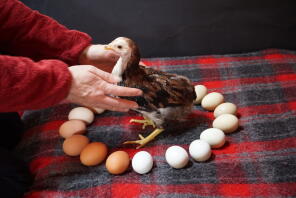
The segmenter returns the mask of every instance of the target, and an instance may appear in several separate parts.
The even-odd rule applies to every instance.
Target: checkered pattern
[[[237,104],[240,121],[240,127],[237,132],[227,135],[227,143],[223,148],[213,150],[213,155],[209,161],[202,163],[191,161],[187,167],[179,170],[171,168],[165,161],[164,154],[167,148],[172,145],[179,145],[187,149],[191,141],[198,139],[201,132],[211,126],[213,119],[213,113],[203,110],[200,106],[196,106],[189,122],[184,125],[174,123],[152,142],[142,149],[151,153],[154,160],[154,167],[150,173],[143,175],[138,175],[130,168],[125,174],[117,176],[110,175],[103,164],[93,167],[86,167],[80,164],[78,157],[67,157],[62,150],[63,139],[58,135],[58,128],[67,119],[67,115],[74,105],[65,104],[42,110],[25,112],[23,116],[27,129],[22,141],[18,147],[18,152],[23,155],[28,162],[32,173],[35,177],[35,181],[30,192],[26,194],[26,198],[43,197],[51,198],[62,197],[87,197],[91,198],[102,197],[106,198],[145,197],[173,198],[202,197],[296,197],[296,52],[272,49],[258,52],[234,55],[185,57],[175,58],[156,58],[142,60],[148,65],[166,71],[184,75],[192,79],[195,84],[204,84],[210,92],[215,91],[222,93],[227,101]],[[87,135],[91,141],[101,141],[107,144],[111,152],[118,150],[124,150],[128,152],[131,158],[137,151],[133,145],[122,145],[123,141],[136,139],[139,133],[148,134],[153,128],[142,130],[140,125],[128,123],[131,118],[141,118],[137,114],[131,113],[106,112],[95,117],[95,122],[88,127]]]

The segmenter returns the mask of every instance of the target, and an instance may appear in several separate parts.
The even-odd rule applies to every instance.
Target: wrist
[[[88,64],[88,59],[87,55],[90,47],[92,46],[90,45],[86,47],[82,52],[79,57],[79,63],[80,65],[84,65]]]

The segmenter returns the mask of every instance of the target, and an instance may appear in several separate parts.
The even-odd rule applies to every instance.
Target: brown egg
[[[122,151],[117,151],[115,152],[114,152],[110,155],[109,156],[106,161],[106,167],[109,173],[114,174],[120,174],[124,172],[128,169],[130,162],[129,156],[126,152]]]
[[[72,156],[76,156],[80,155],[81,152],[85,146],[89,143],[89,139],[85,136],[81,135],[74,135],[66,139],[65,140],[63,143],[63,150],[67,155]]]
[[[81,134],[85,133],[86,129],[86,123],[80,120],[69,120],[71,121],[67,121],[62,124],[59,129],[59,133],[62,137],[66,138],[70,137],[75,134]]]
[[[80,157],[81,163],[87,166],[92,166],[97,165],[104,161],[107,155],[108,150],[106,145],[100,142],[94,142],[89,144],[81,151]]]

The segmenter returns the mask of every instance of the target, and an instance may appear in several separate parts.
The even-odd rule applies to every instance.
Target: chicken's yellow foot
[[[151,141],[158,135],[163,131],[165,130],[163,129],[155,129],[152,133],[145,138],[140,134],[140,136],[139,134],[140,140],[131,141],[127,141],[122,144],[139,144],[138,148],[137,146],[136,148],[138,149],[144,146],[149,142]]]
[[[131,118],[130,123],[139,123],[143,124],[142,129],[145,129],[145,127],[150,125],[153,126],[154,129],[156,127],[153,121],[148,119],[140,120],[136,119],[132,119]]]

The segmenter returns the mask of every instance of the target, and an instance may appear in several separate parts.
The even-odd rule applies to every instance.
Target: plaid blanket
[[[272,49],[252,53],[217,56],[218,55],[171,58],[155,58],[142,60],[149,66],[162,70],[187,76],[196,84],[204,84],[210,92],[215,91],[222,93],[227,101],[237,104],[240,123],[239,131],[227,135],[227,143],[223,148],[213,150],[213,155],[209,161],[201,163],[191,160],[188,166],[183,169],[173,169],[165,162],[164,153],[169,146],[179,145],[187,149],[191,141],[198,139],[201,132],[211,126],[214,118],[212,112],[207,112],[197,105],[191,115],[191,121],[185,126],[174,124],[145,147],[141,149],[151,153],[154,159],[154,167],[150,173],[141,176],[130,169],[123,175],[110,175],[103,164],[93,167],[86,167],[81,164],[78,157],[70,157],[65,155],[62,150],[63,139],[59,137],[58,130],[59,126],[67,120],[68,113],[76,105],[68,104],[63,104],[46,109],[24,112],[23,119],[26,125],[26,132],[21,142],[18,146],[18,153],[22,155],[29,164],[35,180],[30,192],[26,193],[26,198],[43,197],[49,198],[66,197],[87,197],[91,198],[102,197],[106,198],[111,197],[119,198],[132,197],[157,197],[161,198],[194,197],[296,197],[296,52]],[[96,116],[95,122],[88,127],[87,135],[91,141],[101,141],[107,144],[111,152],[118,150],[123,150],[128,152],[131,158],[137,151],[133,145],[122,145],[123,141],[136,139],[139,133],[145,135],[152,131],[152,127],[142,130],[141,125],[128,123],[131,118],[140,118],[139,115],[131,113],[107,112]]]

